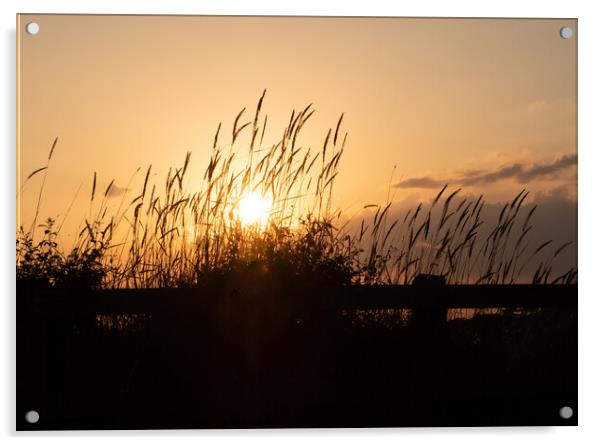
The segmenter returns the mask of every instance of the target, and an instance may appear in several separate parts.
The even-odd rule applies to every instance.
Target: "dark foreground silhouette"
[[[441,286],[437,285],[349,288],[274,287],[267,281],[214,289],[109,291],[63,293],[17,288],[17,429],[74,429],[356,427],[509,425],[577,425],[577,337],[576,286]],[[465,309],[464,317],[449,319],[446,307],[476,307],[497,304],[508,300],[508,307],[494,313]],[[26,424],[24,414],[32,408],[41,414],[37,424]],[[576,414],[568,421],[558,415],[561,406],[571,406]]]

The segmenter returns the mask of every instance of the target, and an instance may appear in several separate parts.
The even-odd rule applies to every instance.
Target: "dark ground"
[[[408,311],[361,312],[327,303],[329,292],[311,291],[311,300],[304,296],[309,291],[258,292],[229,292],[219,299],[199,290],[196,297],[185,304],[174,304],[178,291],[161,290],[164,303],[139,313],[124,303],[124,312],[103,310],[103,316],[81,294],[76,310],[52,310],[57,295],[31,295],[18,289],[17,338],[17,429],[76,429],[330,427],[577,425],[577,307],[558,307],[475,316],[441,323],[441,311],[423,310],[407,321]],[[38,424],[26,424],[23,414],[33,408],[41,414]],[[576,413],[569,421],[559,418],[559,408],[570,405]],[[507,287],[515,299],[518,288]]]

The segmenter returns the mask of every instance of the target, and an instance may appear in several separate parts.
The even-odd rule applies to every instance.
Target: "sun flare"
[[[244,226],[264,226],[267,224],[272,206],[272,202],[270,198],[262,195],[257,192],[251,192],[242,197],[238,205],[238,213],[240,221]]]

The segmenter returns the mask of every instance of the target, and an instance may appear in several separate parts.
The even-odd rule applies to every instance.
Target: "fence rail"
[[[534,308],[538,307],[577,308],[577,285],[455,285],[433,286],[406,285],[394,286],[355,286],[330,290],[328,307],[336,308],[371,309],[516,308]],[[18,292],[17,303],[17,317],[48,316],[82,312],[101,314],[136,313],[150,313],[167,310],[171,308],[198,308],[215,303],[221,291],[213,291],[201,289],[121,289],[75,292],[48,291],[42,292]]]

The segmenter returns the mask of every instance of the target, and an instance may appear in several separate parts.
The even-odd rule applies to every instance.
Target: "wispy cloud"
[[[516,163],[499,167],[493,171],[489,172],[477,171],[467,172],[454,178],[441,179],[430,177],[419,177],[409,178],[394,184],[398,188],[439,188],[446,184],[458,184],[464,186],[471,186],[481,184],[490,184],[501,180],[512,179],[520,183],[527,183],[537,178],[542,177],[551,176],[577,164],[577,154],[571,154],[562,156],[562,157],[550,163],[538,163],[532,164],[520,163]]]
[[[122,195],[126,192],[130,190],[129,189],[125,187],[119,187],[117,184],[113,183],[113,185],[112,183],[108,189],[107,188],[106,195],[109,197],[117,197]]]
[[[402,181],[395,184],[395,187],[400,188],[440,188],[447,182],[429,177],[417,177],[415,178],[410,178]]]

